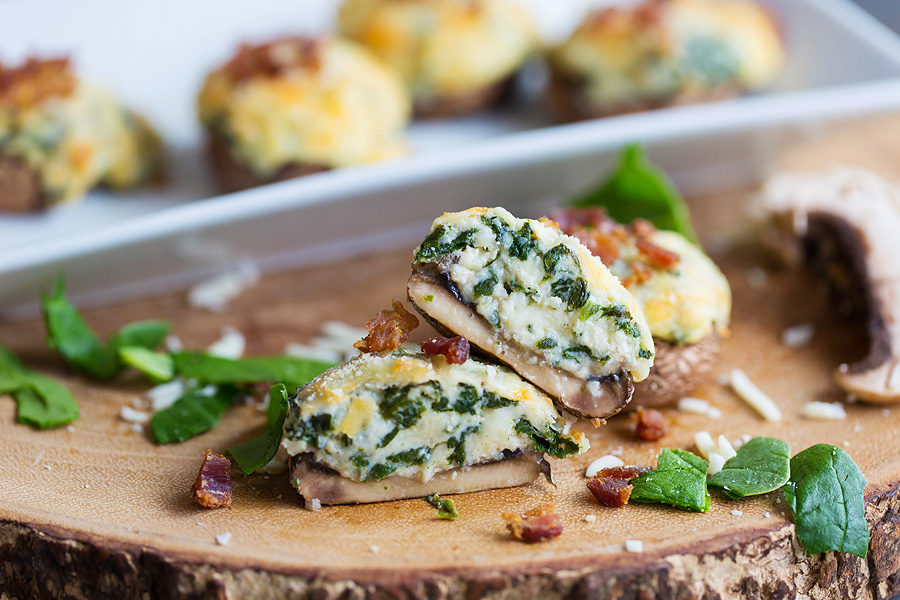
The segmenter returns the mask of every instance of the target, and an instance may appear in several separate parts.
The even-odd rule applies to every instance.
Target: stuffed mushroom
[[[443,117],[465,114],[490,106],[505,96],[515,74],[536,47],[537,37],[528,13],[507,0],[345,0],[340,11],[340,27],[344,35],[368,47],[401,76],[413,98],[417,117]]]
[[[584,452],[590,445],[582,432],[565,433],[567,425],[549,397],[505,368],[470,358],[462,364],[451,364],[443,357],[400,349],[390,352],[365,354],[329,370],[306,385],[290,400],[282,444],[291,458],[291,483],[306,500],[317,499],[323,504],[365,503],[424,496],[435,493],[458,493],[527,484],[549,469],[543,454],[560,458]]]
[[[715,264],[702,250],[679,233],[659,230],[646,221],[639,220],[626,227],[609,218],[602,209],[564,209],[550,215],[564,232],[577,238],[610,268],[637,301],[653,335],[656,354],[654,365],[647,379],[636,385],[633,402],[637,406],[657,406],[677,401],[710,376],[718,360],[721,336],[726,333],[730,321],[731,293],[727,280]]]
[[[439,331],[462,335],[478,350],[504,363],[555,399],[562,408],[580,416],[602,419],[618,412],[632,398],[633,382],[646,379],[653,363],[654,347],[650,330],[637,302],[606,267],[578,240],[564,234],[551,222],[516,218],[503,208],[473,208],[462,212],[445,214],[434,221],[430,234],[416,250],[407,290],[410,301]]]
[[[575,120],[691,102],[713,100],[770,86],[784,68],[785,56],[778,25],[766,8],[750,0],[644,0],[636,6],[606,8],[590,14],[568,39],[550,54],[551,76],[549,95],[553,109],[563,120]]]
[[[77,79],[67,58],[43,60],[29,57],[19,68],[0,65],[0,210],[21,211],[38,210],[52,205],[76,200],[96,186],[127,188],[141,184],[158,175],[161,164],[161,144],[157,135],[142,118],[124,108],[109,94]]]
[[[402,132],[409,119],[409,100],[399,80],[367,51],[353,42],[332,38],[290,37],[255,46],[243,45],[231,60],[208,76],[198,97],[198,115],[207,131],[212,164],[225,188],[235,190],[341,167],[363,164],[401,156],[407,151]]]

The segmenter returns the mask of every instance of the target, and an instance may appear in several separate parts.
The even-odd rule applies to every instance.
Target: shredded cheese
[[[260,270],[253,263],[242,263],[230,271],[221,274],[206,280],[191,288],[188,294],[188,304],[194,307],[203,308],[215,312],[222,312],[230,301],[238,296],[244,291],[258,282],[260,277]]]
[[[777,421],[781,420],[781,412],[777,405],[749,379],[745,373],[739,369],[733,369],[730,375],[730,384],[735,393],[760,414],[766,421]]]
[[[624,547],[627,552],[634,553],[639,553],[643,552],[643,542],[640,540],[625,540]]]
[[[783,330],[781,336],[781,340],[783,345],[788,347],[795,348],[809,345],[814,335],[815,330],[813,325],[807,323],[789,327]]]
[[[690,397],[684,397],[679,400],[678,405],[678,409],[682,411],[697,414],[707,414],[710,408],[709,402],[698,398]]]
[[[724,457],[726,461],[732,458],[736,455],[736,451],[733,446],[729,441],[724,435],[720,435],[717,440],[718,444],[718,453]]]
[[[709,459],[710,453],[719,451],[718,450],[717,446],[712,437],[707,431],[701,431],[695,434],[695,444],[700,454],[704,458]]]
[[[246,340],[242,333],[233,327],[226,326],[221,329],[221,337],[215,342],[207,348],[207,354],[230,359],[238,359],[243,355],[246,345]]]
[[[591,478],[596,476],[603,469],[611,467],[623,466],[624,462],[618,457],[611,455],[606,455],[599,458],[590,463],[585,472],[585,477]]]
[[[140,424],[149,421],[150,415],[142,411],[136,410],[128,406],[123,406],[119,415],[122,420],[132,423]]]
[[[225,532],[215,536],[216,543],[223,546],[228,544],[232,538],[232,532]]]
[[[846,413],[842,404],[836,402],[832,403],[816,401],[805,403],[802,413],[804,418],[816,420],[841,420],[846,419]]]
[[[718,472],[722,470],[726,461],[725,457],[720,454],[716,452],[711,452],[709,456],[708,473],[709,475],[713,475]]]

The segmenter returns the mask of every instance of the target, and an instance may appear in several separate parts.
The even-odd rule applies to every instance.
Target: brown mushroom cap
[[[47,206],[47,198],[43,192],[38,175],[21,159],[0,153],[0,211],[7,211],[24,212],[41,210]]]
[[[237,191],[265,184],[283,181],[329,170],[328,166],[300,163],[294,163],[286,164],[270,175],[266,176],[261,176],[253,170],[250,166],[235,155],[225,137],[216,131],[209,130],[207,135],[209,160],[222,188],[228,191]]]
[[[657,407],[674,403],[686,395],[710,377],[719,357],[721,347],[720,338],[715,332],[692,344],[677,345],[655,338],[654,342],[656,353],[653,367],[648,378],[635,384],[634,393],[630,407]]]
[[[414,478],[392,475],[377,481],[353,481],[315,462],[311,455],[305,454],[292,458],[290,477],[298,492],[306,499],[316,499],[326,505],[368,503],[420,497],[436,493],[443,495],[518,486],[532,482],[542,473],[550,473],[542,454],[534,452],[520,452],[501,460],[438,472],[427,482]]]
[[[784,175],[769,182],[764,200],[767,209],[792,227],[804,243],[807,256],[822,264],[836,290],[866,313],[870,343],[869,353],[864,359],[852,364],[842,364],[834,373],[835,380],[842,389],[862,400],[879,403],[900,402],[900,191],[873,173],[861,170],[844,168],[811,175]]]
[[[416,266],[408,281],[408,300],[443,335],[460,335],[468,339],[474,349],[507,365],[522,377],[530,381],[553,398],[566,410],[580,417],[595,418],[606,418],[620,411],[630,401],[634,386],[631,378],[625,370],[588,381],[550,364],[539,354],[509,339],[500,336],[487,320],[462,301],[452,282],[432,262]],[[433,297],[431,302],[416,301],[424,297]]]

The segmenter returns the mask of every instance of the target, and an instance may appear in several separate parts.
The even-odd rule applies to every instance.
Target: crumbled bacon
[[[638,466],[634,465],[624,465],[622,466],[608,467],[601,470],[597,473],[597,476],[608,478],[614,478],[629,481],[649,471],[649,467]]]
[[[192,499],[199,505],[206,508],[219,508],[226,507],[231,504],[232,490],[232,483],[230,473],[231,462],[225,457],[216,453],[211,450],[207,450],[204,455],[204,459],[195,482],[192,488]]]
[[[5,105],[17,108],[29,108],[50,96],[68,96],[75,89],[76,79],[70,69],[70,62],[67,57],[43,60],[34,58],[28,58],[23,65],[16,68],[5,67],[0,63],[0,105]]]
[[[321,44],[319,40],[300,36],[290,36],[259,45],[242,44],[236,53],[223,69],[227,76],[236,83],[257,76],[266,77],[275,77],[293,68],[306,68],[314,70],[320,68],[321,52]]]
[[[648,237],[656,232],[656,228],[648,220],[639,218],[633,221],[629,227],[631,233],[636,236],[643,237]]]
[[[559,515],[554,512],[552,505],[542,505],[521,514],[505,513],[501,515],[513,537],[527,543],[535,543],[560,536],[563,529]]]
[[[656,441],[662,438],[666,435],[668,426],[664,417],[660,411],[653,409],[646,409],[638,407],[636,414],[635,435],[642,440],[652,441]]]
[[[457,336],[452,338],[434,337],[422,342],[421,347],[422,352],[429,355],[443,355],[449,364],[464,364],[469,357],[470,347],[469,341],[465,337]]]
[[[650,265],[660,269],[670,269],[676,265],[680,259],[679,255],[653,243],[642,237],[638,237],[635,243],[638,250],[644,257]]]
[[[622,282],[623,286],[628,288],[634,285],[643,283],[650,279],[652,272],[647,265],[640,262],[635,262],[630,266],[631,272]]]
[[[598,475],[587,482],[587,486],[597,501],[604,506],[618,508],[625,506],[628,502],[633,486],[627,481],[623,479],[604,477]]]
[[[363,352],[371,353],[396,350],[409,336],[410,332],[416,328],[419,323],[417,318],[406,310],[399,301],[395,300],[392,303],[392,310],[383,310],[365,324],[368,334],[365,338],[356,342],[353,346]]]
[[[611,467],[603,469],[593,478],[587,482],[587,486],[598,502],[602,505],[610,507],[622,507],[627,504],[633,487],[629,481],[650,470],[648,467],[642,467],[631,465]]]

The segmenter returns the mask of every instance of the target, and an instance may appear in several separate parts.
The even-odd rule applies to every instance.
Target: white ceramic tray
[[[409,134],[416,153],[396,162],[330,172],[217,197],[205,167],[201,135],[193,114],[194,97],[205,72],[226,57],[240,40],[261,40],[290,31],[315,31],[329,28],[337,0],[271,0],[249,4],[244,0],[162,0],[147,2],[13,0],[0,3],[0,57],[9,61],[30,52],[71,52],[83,76],[106,85],[156,123],[170,146],[170,183],[165,189],[123,194],[93,193],[83,203],[41,215],[0,216],[0,318],[32,312],[39,290],[47,288],[57,272],[66,272],[71,291],[81,302],[99,302],[182,285],[247,258],[270,270],[414,241],[437,213],[482,204],[502,204],[523,215],[539,213],[546,197],[564,195],[590,185],[610,164],[622,144],[636,139],[648,145],[652,158],[671,173],[687,193],[745,184],[760,176],[773,153],[786,143],[811,134],[836,120],[900,107],[900,40],[848,0],[772,0],[770,6],[783,22],[791,62],[779,85],[772,92],[719,103],[682,107],[561,126],[550,125],[534,99],[506,111],[451,122],[415,125]],[[547,38],[561,37],[579,20],[591,0],[522,0],[535,12]]]

